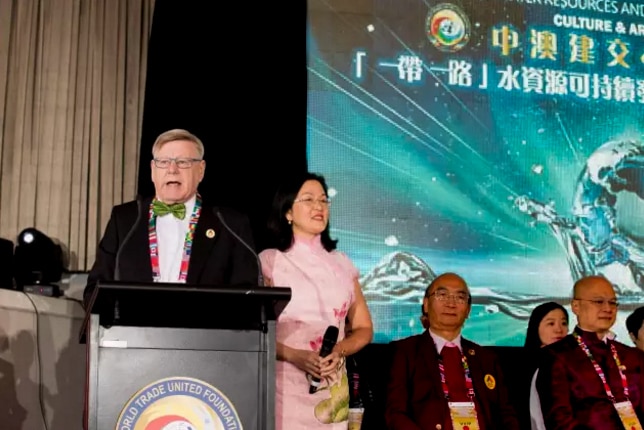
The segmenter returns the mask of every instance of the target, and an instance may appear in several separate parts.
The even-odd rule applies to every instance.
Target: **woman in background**
[[[522,407],[524,423],[523,428],[535,430],[545,430],[545,426],[541,412],[540,402],[535,385],[538,367],[538,359],[541,348],[562,339],[568,334],[569,316],[565,308],[556,302],[546,302],[536,307],[532,312],[529,320],[524,347],[524,351],[526,359],[526,381],[524,385],[529,392],[528,408]]]
[[[268,224],[275,241],[275,247],[260,252],[262,269],[267,285],[292,288],[291,300],[277,320],[276,409],[276,430],[305,429],[348,429],[349,391],[344,357],[356,353],[371,341],[373,333],[371,317],[361,290],[358,271],[346,255],[335,250],[337,241],[330,238],[329,217],[330,203],[325,179],[319,175],[308,173],[283,183],[275,196]],[[322,358],[319,353],[323,337],[329,325],[339,328],[339,336],[331,354]],[[321,381],[317,391],[310,395],[311,377]],[[345,331],[351,334],[344,338]]]

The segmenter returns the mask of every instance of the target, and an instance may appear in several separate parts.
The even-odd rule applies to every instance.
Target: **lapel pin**
[[[211,239],[215,237],[215,231],[212,229],[208,229],[206,232],[206,236],[210,239]]]
[[[495,388],[496,382],[494,377],[490,374],[486,374],[484,378],[484,381],[488,389],[492,390]]]
[[[474,356],[475,354],[475,350],[473,349],[469,349],[468,353],[470,354],[468,355]]]

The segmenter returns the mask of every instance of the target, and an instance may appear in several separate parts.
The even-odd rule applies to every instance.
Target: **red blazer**
[[[625,430],[616,411],[606,394],[604,387],[591,362],[571,334],[562,340],[544,348],[537,378],[537,386],[546,427],[550,430],[580,430],[584,429]],[[644,353],[636,349],[615,341],[608,341],[614,344],[622,365],[626,368],[625,373],[628,382],[629,396],[641,423],[644,423],[644,382],[642,372],[644,368]],[[620,376],[610,350],[606,348],[606,359],[604,372],[612,392],[619,401],[625,400]],[[589,346],[593,350],[593,338],[576,328]],[[593,332],[595,344],[602,343]]]
[[[429,333],[426,330],[423,334],[410,337],[393,343],[395,349],[387,388],[385,418],[389,430],[431,430],[444,428],[445,422],[450,421],[449,409],[442,390],[436,349]],[[520,425],[516,413],[509,400],[498,361],[494,353],[466,339],[461,339],[461,346],[466,355],[472,378],[476,397],[482,413],[478,416],[487,430],[520,430]],[[494,378],[495,383],[487,385],[484,379],[489,375]]]

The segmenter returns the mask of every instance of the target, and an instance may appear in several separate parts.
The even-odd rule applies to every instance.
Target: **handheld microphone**
[[[137,216],[135,221],[126,235],[123,241],[119,246],[115,258],[114,281],[121,281],[120,270],[120,266],[121,254],[124,247],[130,240],[142,218],[142,202],[140,196],[137,195],[136,201],[137,207]],[[114,322],[118,321],[120,318],[120,308],[118,300],[115,300],[114,305]]]
[[[234,236],[242,245],[248,249],[255,258],[257,263],[258,273],[258,286],[264,286],[264,282],[261,264],[261,261],[258,255],[253,248],[228,226],[221,213],[217,209],[216,215],[228,232]]]
[[[328,326],[324,335],[321,348],[319,353],[320,357],[325,357],[331,353],[337,342],[339,331],[338,327],[334,326]],[[310,384],[309,390],[309,394],[314,394],[317,390],[320,384],[320,378],[312,377]]]

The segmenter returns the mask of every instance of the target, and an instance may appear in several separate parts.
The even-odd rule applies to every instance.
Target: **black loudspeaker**
[[[12,241],[0,238],[0,288],[7,289],[14,289],[13,277],[14,259],[14,245]]]

